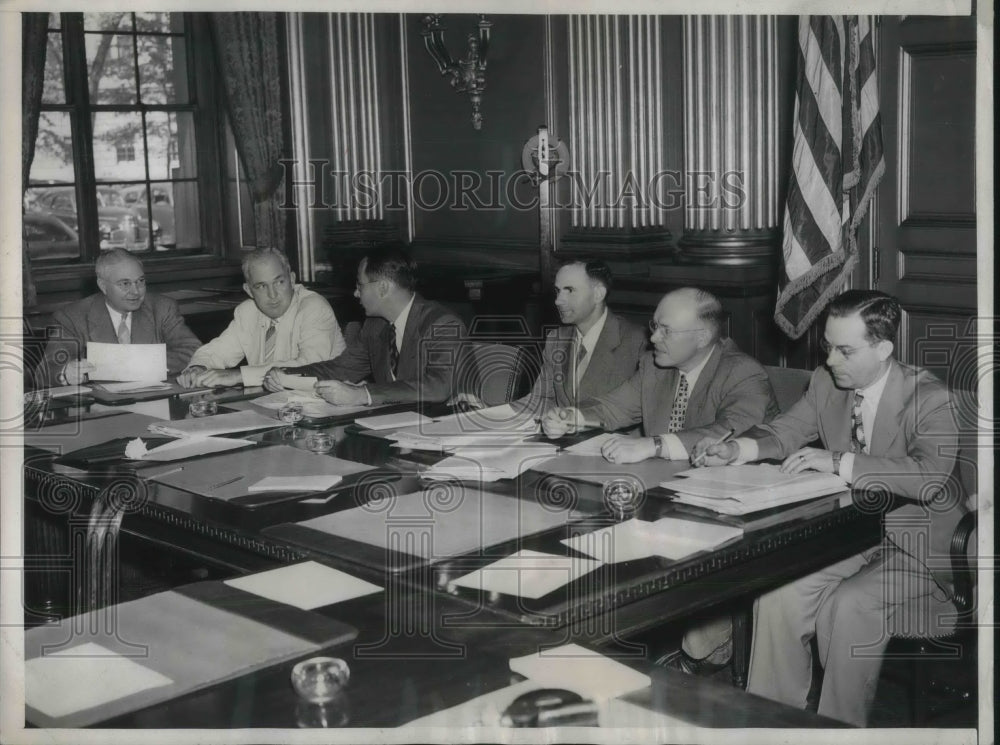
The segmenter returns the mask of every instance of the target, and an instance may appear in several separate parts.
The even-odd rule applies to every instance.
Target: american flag
[[[783,252],[786,281],[779,292],[774,321],[792,338],[799,338],[842,287],[857,260],[857,230],[885,169],[872,25],[868,16],[799,16],[799,60],[794,120],[794,145],[784,224]]]

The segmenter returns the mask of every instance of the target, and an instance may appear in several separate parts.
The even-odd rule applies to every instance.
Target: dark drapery
[[[278,205],[283,171],[279,163],[284,147],[282,124],[280,51],[278,18],[276,13],[242,12],[238,13],[211,13],[211,25],[224,97],[239,156],[253,194],[257,245],[285,249],[285,215]]]
[[[27,188],[38,129],[39,115],[43,91],[47,38],[48,13],[22,13],[22,191]],[[23,239],[23,266],[22,281],[24,306],[33,306],[36,302],[36,292],[27,244]]]

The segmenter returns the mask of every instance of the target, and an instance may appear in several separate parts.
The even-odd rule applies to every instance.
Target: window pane
[[[142,115],[138,112],[101,112],[93,115],[94,159],[95,176],[98,182],[130,180],[142,180],[146,179],[145,160],[145,152],[142,133]]]
[[[179,13],[155,12],[148,13],[136,13],[136,30],[140,33],[149,33],[153,32],[160,33],[184,33],[184,23],[183,14]]]
[[[124,12],[110,12],[106,13],[84,13],[84,31],[132,31],[132,18],[130,13]]]
[[[92,104],[136,104],[135,77],[135,63],[132,51],[133,37],[129,35],[111,34],[86,34],[86,52],[89,81],[90,100]]]
[[[76,228],[78,223],[75,194],[75,186],[57,186],[26,189],[24,197],[23,231],[32,261],[41,261],[75,259],[80,257],[80,243]]]
[[[48,13],[48,28],[51,30],[57,30],[61,28],[61,13]]]
[[[48,40],[46,53],[42,104],[65,104],[65,86],[63,49],[61,32],[48,33]]]
[[[140,93],[143,104],[187,103],[189,98],[184,37],[174,36],[151,36],[141,35],[137,37],[140,80]]]
[[[29,175],[29,183],[36,184],[71,183],[75,181],[73,158],[73,143],[69,113],[64,112],[54,112],[42,111],[39,117],[39,126],[34,155]]]
[[[148,112],[147,117],[147,140],[149,152],[149,173],[151,179],[174,179],[193,178],[197,176],[197,155],[193,114],[189,112]]]

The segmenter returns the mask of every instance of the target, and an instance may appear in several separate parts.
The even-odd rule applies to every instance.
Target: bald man
[[[644,354],[634,375],[609,393],[583,402],[580,407],[554,407],[545,413],[542,423],[545,434],[551,438],[573,433],[584,426],[597,426],[610,432],[641,423],[643,437],[618,436],[608,441],[601,450],[607,460],[617,463],[632,463],[656,457],[673,460],[686,460],[695,444],[704,437],[719,438],[732,429],[738,434],[777,415],[778,407],[765,371],[757,361],[740,351],[732,340],[720,338],[723,315],[721,304],[714,295],[696,288],[682,288],[663,296],[650,323],[652,350]]]
[[[45,385],[74,384],[83,383],[92,367],[86,360],[86,346],[88,342],[149,344],[162,343],[166,344],[168,373],[178,373],[183,369],[201,342],[186,325],[175,301],[166,297],[147,292],[143,263],[125,249],[116,248],[102,252],[94,264],[100,292],[59,309],[53,315],[54,326],[40,371],[45,378]]]

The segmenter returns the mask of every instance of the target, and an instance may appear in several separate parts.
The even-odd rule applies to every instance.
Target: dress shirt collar
[[[713,344],[709,351],[696,367],[687,372],[682,371],[678,369],[678,372],[686,377],[688,382],[688,390],[692,391],[701,373],[714,352],[717,345]]]
[[[586,350],[586,356],[590,356],[606,323],[608,312],[606,307],[598,320],[586,334],[581,335],[579,328],[576,329],[576,335],[580,340],[583,346]]]
[[[401,350],[405,329],[412,306],[415,298],[415,294],[411,296],[410,300],[404,308],[392,323],[395,329],[396,350]]]
[[[106,301],[106,307],[109,313],[112,323],[112,327],[116,333],[122,319],[123,313],[115,309],[109,304]],[[131,311],[125,313],[125,323],[131,334],[133,313]]]

